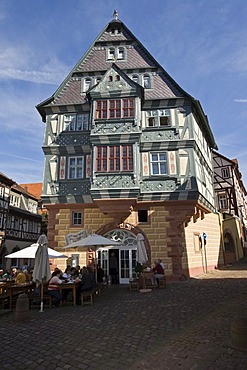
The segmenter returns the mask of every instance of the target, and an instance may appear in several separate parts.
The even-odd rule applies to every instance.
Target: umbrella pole
[[[41,284],[41,296],[40,311],[38,312],[44,312],[43,307],[43,281]]]

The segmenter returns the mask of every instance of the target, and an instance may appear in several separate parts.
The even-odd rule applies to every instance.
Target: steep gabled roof
[[[126,49],[128,54],[126,60],[115,61],[116,65],[126,72],[132,73],[140,71],[144,72],[149,72],[154,74],[155,85],[160,86],[157,90],[159,95],[155,95],[155,90],[151,91],[146,91],[145,98],[148,99],[151,92],[150,99],[155,99],[181,97],[189,96],[172,78],[154,58],[125,25],[120,19],[109,22],[98,36],[83,56],[74,67],[52,96],[36,106],[42,117],[42,108],[50,105],[73,104],[81,104],[85,103],[85,95],[81,95],[80,82],[81,76],[100,75],[104,74],[108,69],[111,62],[106,59],[106,52],[105,48],[116,45],[123,45]],[[121,30],[120,34],[113,34],[111,30]]]

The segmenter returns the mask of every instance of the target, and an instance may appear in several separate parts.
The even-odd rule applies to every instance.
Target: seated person
[[[76,291],[76,298],[77,304],[80,304],[80,296],[81,292],[88,291],[92,290],[95,285],[95,282],[94,275],[91,271],[90,273],[87,267],[83,267],[81,270],[81,282]]]
[[[154,277],[156,281],[158,286],[159,286],[159,279],[163,278],[164,276],[164,270],[163,268],[158,261],[155,261],[155,265],[153,269],[154,275]],[[154,282],[155,284],[155,281]]]
[[[67,266],[64,272],[61,277],[62,280],[70,280],[71,278],[71,267],[69,266]]]
[[[18,268],[17,273],[15,280],[16,284],[22,284],[26,283],[26,275],[19,269]]]
[[[48,294],[52,296],[53,298],[53,305],[57,307],[58,307],[60,302],[62,298],[59,287],[60,284],[62,284],[62,280],[60,278],[62,274],[62,271],[58,269],[55,269],[49,282],[48,289]]]

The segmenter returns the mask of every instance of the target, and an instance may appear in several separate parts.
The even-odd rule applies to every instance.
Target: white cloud
[[[247,103],[247,99],[235,99],[234,101],[236,102],[243,103]]]

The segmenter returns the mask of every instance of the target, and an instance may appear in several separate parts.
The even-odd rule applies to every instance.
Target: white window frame
[[[19,196],[15,194],[11,194],[10,199],[10,205],[18,208],[20,207],[20,196]]]
[[[81,113],[83,114],[65,114],[64,117],[64,131],[81,131],[88,130],[88,125],[89,115],[87,114]]]
[[[146,120],[146,127],[169,127],[171,126],[170,121],[170,113],[168,109],[158,109],[160,110],[147,111],[146,114],[147,119]],[[162,121],[164,121],[164,117],[166,118],[165,122]]]
[[[224,193],[220,194],[218,194],[218,197],[219,209],[224,209],[224,210],[228,209],[228,199],[226,194]]]
[[[143,75],[142,78],[142,84],[145,89],[151,89],[151,78],[150,74],[147,74],[147,73]]]
[[[82,156],[75,156],[73,157],[68,157],[68,159],[67,164],[68,162],[67,177],[69,179],[82,179],[84,176],[84,157]],[[74,171],[74,175],[72,175],[71,171]],[[81,175],[80,177],[80,175],[78,171],[80,171]],[[74,161],[74,163],[71,162]],[[81,162],[81,163],[78,162],[82,161]]]
[[[117,48],[117,60],[124,60],[125,58],[125,48],[121,46]]]
[[[133,74],[132,77],[132,79],[134,82],[139,84],[140,76],[137,74]]]
[[[88,91],[92,85],[92,79],[90,77],[86,77],[85,79],[84,77],[83,84],[83,91],[84,93]]]
[[[151,175],[154,176],[161,176],[168,175],[168,165],[167,152],[151,152],[150,155],[150,161]],[[154,165],[157,166],[158,172],[159,173],[154,173]],[[162,166],[165,166],[165,171],[162,170]],[[161,156],[163,156],[166,158],[161,158]],[[156,155],[157,159],[155,159],[155,157]]]
[[[110,60],[114,60],[115,58],[115,48],[113,47],[109,47],[107,53],[107,59]]]

